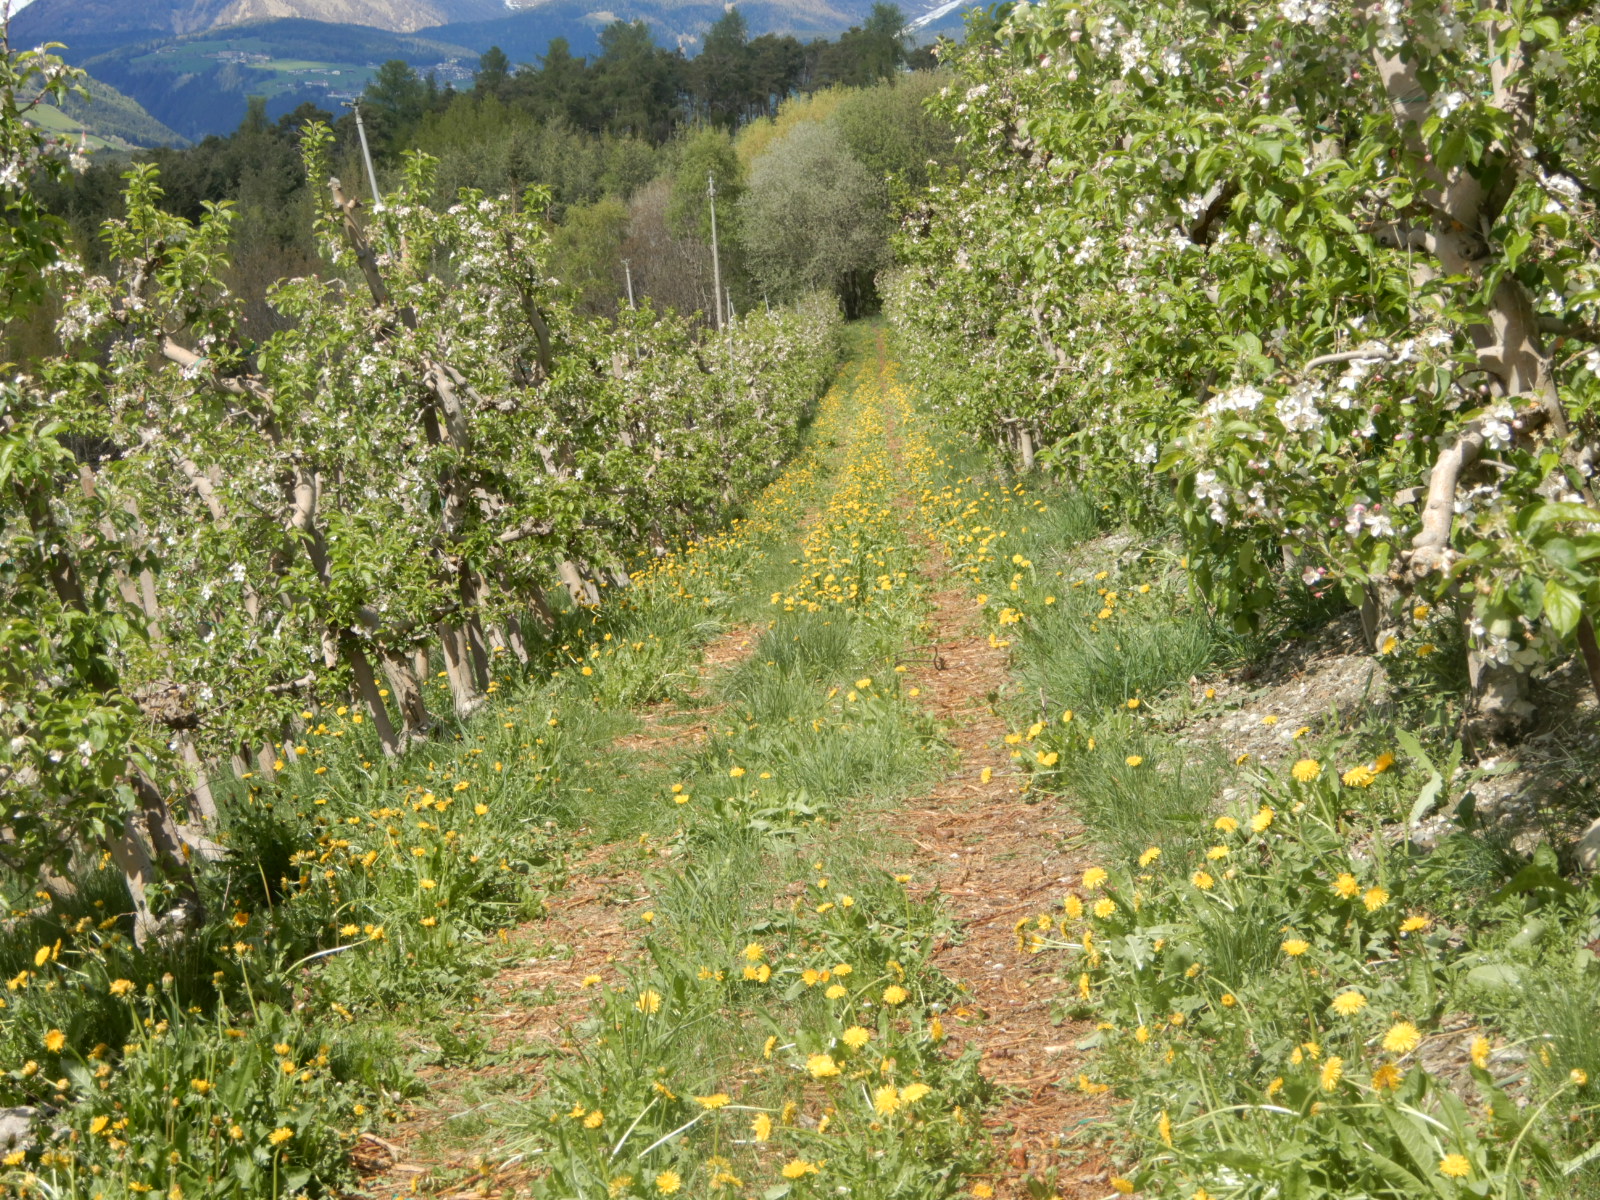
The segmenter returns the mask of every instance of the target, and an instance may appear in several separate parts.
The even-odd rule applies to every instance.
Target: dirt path
[[[1028,1178],[1046,1177],[1062,1200],[1107,1194],[1107,1174],[1098,1154],[1086,1146],[1064,1153],[1061,1137],[1106,1114],[1104,1100],[1081,1094],[1074,1085],[1084,1055],[1074,1045],[1093,1029],[1088,1023],[1058,1023],[1051,1000],[1060,987],[1051,977],[1049,960],[1019,954],[1016,922],[1059,907],[1062,894],[1087,865],[1076,854],[1058,848],[1079,832],[1068,816],[1054,805],[1025,803],[1012,770],[1005,725],[986,700],[1010,679],[1006,652],[990,646],[968,595],[952,588],[932,596],[935,664],[917,665],[907,672],[960,756],[957,766],[932,791],[907,803],[900,826],[921,853],[930,883],[938,889],[962,936],[939,950],[933,962],[965,989],[972,1018],[952,1031],[952,1043],[981,1051],[983,1074],[1007,1092],[1007,1098],[984,1117],[1005,1171],[994,1183],[998,1197],[1023,1197]],[[930,564],[936,579],[942,574],[936,559]]]
[[[1027,1197],[1029,1181],[1043,1181],[1059,1200],[1099,1200],[1109,1189],[1104,1161],[1093,1145],[1062,1142],[1107,1113],[1104,1098],[1085,1096],[1074,1086],[1084,1055],[1075,1048],[1091,1026],[1056,1021],[1050,960],[1018,953],[1017,921],[1060,908],[1061,896],[1087,865],[1069,846],[1080,832],[1059,805],[1029,805],[1020,793],[1003,722],[988,699],[1010,681],[1008,655],[991,644],[971,597],[954,585],[936,542],[928,538],[922,566],[934,589],[930,599],[931,650],[914,650],[905,674],[958,753],[946,778],[889,813],[892,834],[915,846],[918,882],[937,892],[960,933],[936,949],[934,964],[961,987],[966,997],[948,1024],[953,1054],[969,1046],[980,1052],[982,1072],[1000,1089],[1001,1100],[982,1118],[996,1149],[995,1195],[1009,1200]],[[380,1200],[423,1194],[439,1197],[510,1197],[528,1186],[527,1164],[481,1162],[492,1133],[448,1132],[455,1120],[466,1126],[488,1090],[490,1107],[531,1097],[541,1089],[547,1064],[573,1048],[573,1027],[590,1012],[593,981],[614,982],[640,953],[636,914],[649,906],[643,871],[664,861],[639,843],[586,844],[580,829],[564,887],[555,894],[544,917],[507,933],[508,950],[477,1011],[463,1018],[489,1040],[483,1065],[424,1068],[428,1099],[408,1110],[387,1139],[365,1143],[360,1158],[371,1172],[360,1195]],[[699,702],[710,676],[748,657],[762,631],[749,627],[732,629],[706,648],[695,699],[645,710],[641,727],[615,746],[630,757],[684,752],[706,737],[716,710]],[[900,500],[907,529],[917,528],[910,494]]]
[[[643,951],[634,925],[638,913],[649,908],[644,869],[661,864],[670,850],[635,841],[585,844],[588,829],[575,830],[576,849],[566,864],[565,885],[547,901],[545,915],[506,932],[502,967],[486,987],[481,1005],[467,1018],[487,1040],[485,1062],[451,1067],[425,1066],[417,1073],[427,1089],[424,1100],[406,1107],[383,1139],[367,1134],[353,1153],[364,1184],[350,1199],[395,1200],[420,1194],[447,1200],[491,1200],[525,1194],[531,1165],[486,1154],[480,1139],[450,1136],[450,1126],[473,1115],[485,1090],[493,1091],[493,1107],[534,1097],[542,1088],[546,1062],[574,1048],[572,1028],[589,1013],[593,987],[617,983]],[[699,682],[685,701],[660,703],[641,713],[642,728],[616,742],[615,748],[631,756],[674,754],[707,739],[715,707],[701,704],[711,677],[748,657],[761,635],[759,626],[738,626],[724,632],[706,645],[698,671]],[[518,1057],[517,1049],[535,1049],[537,1056]]]
[[[938,950],[933,963],[965,989],[969,1014],[950,1038],[957,1049],[970,1045],[981,1053],[981,1072],[1005,1092],[1003,1101],[984,1116],[1004,1172],[992,1181],[997,1197],[1026,1197],[1028,1180],[1045,1180],[1060,1200],[1105,1196],[1110,1185],[1102,1157],[1088,1141],[1066,1150],[1064,1141],[1108,1112],[1104,1098],[1083,1095],[1075,1085],[1085,1055],[1075,1045],[1094,1029],[1089,1022],[1060,1022],[1052,1004],[1061,987],[1051,975],[1051,961],[1019,953],[1016,923],[1053,910],[1059,917],[1061,897],[1089,864],[1072,849],[1082,831],[1058,804],[1025,802],[1005,739],[1008,729],[989,700],[1012,680],[1007,652],[991,643],[972,597],[953,583],[938,542],[927,536],[922,567],[934,589],[930,599],[931,648],[906,672],[958,755],[955,767],[932,791],[909,801],[897,815],[897,832],[910,838],[926,865],[926,881],[939,892],[961,935]],[[907,492],[898,501],[907,524],[915,525],[915,499]],[[890,453],[900,458],[898,430],[888,430]],[[879,340],[880,369],[887,352]]]

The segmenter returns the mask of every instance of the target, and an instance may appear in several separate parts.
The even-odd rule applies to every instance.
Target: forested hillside
[[[557,43],[534,65],[486,52],[469,87],[441,87],[399,58],[373,72],[356,115],[251,102],[237,131],[190,146],[93,157],[42,119],[82,77],[44,49],[0,52],[0,800],[0,1196],[396,1197],[1163,1200],[1600,1200],[1600,510],[1591,485],[1600,428],[1600,26],[1594,6],[1447,0],[1369,5],[1050,0],[973,15],[964,42],[915,55],[892,8],[826,46],[755,36],[730,8],[692,60],[618,20],[592,59]]]
[[[315,19],[317,5],[258,19],[173,30],[125,26],[85,0],[39,1],[17,17],[18,41],[61,42],[63,57],[136,100],[162,121],[192,141],[231,130],[242,119],[251,96],[265,97],[269,116],[276,120],[304,103],[342,111],[389,61],[407,63],[437,95],[470,84],[480,55],[493,52],[531,73],[550,59],[547,87],[579,89],[569,103],[575,120],[588,124],[611,113],[589,111],[613,89],[652,91],[649,120],[695,119],[710,112],[725,126],[800,90],[837,83],[859,84],[880,77],[904,49],[896,38],[906,18],[890,22],[888,6],[842,10],[801,4],[792,11],[765,1],[740,8],[662,3],[626,9],[622,15],[560,0],[491,20],[472,20],[420,28],[350,23],[332,9]],[[198,12],[173,9],[169,16],[194,17]],[[634,71],[644,72],[636,86],[629,78]],[[414,5],[394,9],[415,15]]]
[[[626,298],[630,270],[636,297],[714,319],[707,179],[718,178],[725,306],[741,312],[821,287],[838,292],[855,315],[875,306],[874,274],[886,263],[892,225],[891,176],[914,186],[926,178],[929,161],[953,160],[954,132],[921,106],[944,82],[932,69],[901,73],[911,55],[898,33],[903,17],[882,5],[867,29],[808,51],[792,39],[749,38],[737,8],[717,23],[701,56],[686,61],[655,46],[643,25],[613,25],[596,59],[572,58],[558,43],[539,65],[517,68],[500,52],[485,54],[472,89],[442,91],[398,59],[385,64],[362,96],[362,114],[382,187],[399,178],[411,150],[432,156],[439,197],[454,197],[462,187],[519,198],[530,185],[544,189],[555,275],[565,297],[590,314],[613,314]],[[237,132],[183,150],[157,149],[134,158],[160,167],[165,208],[196,222],[209,204],[232,203],[236,233],[226,277],[243,301],[246,327],[270,332],[279,319],[265,302],[266,287],[296,264],[313,261],[312,192],[301,162],[300,133],[309,120],[330,124],[336,172],[356,194],[369,195],[353,117],[305,106],[274,121],[255,100]],[[37,185],[43,204],[68,221],[92,262],[106,252],[96,230],[123,211],[124,157],[100,157],[83,173]],[[793,97],[782,119],[774,118],[781,97]]]

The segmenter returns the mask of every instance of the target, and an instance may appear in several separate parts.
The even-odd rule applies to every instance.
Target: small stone
[[[1593,873],[1600,869],[1600,819],[1596,819],[1587,829],[1578,841],[1576,848],[1576,862],[1580,869],[1586,872]]]
[[[39,1115],[38,1109],[30,1106],[0,1108],[0,1150],[28,1150],[34,1148],[33,1127]]]

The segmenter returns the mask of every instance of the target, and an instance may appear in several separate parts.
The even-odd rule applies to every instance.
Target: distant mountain
[[[79,36],[68,42],[65,58],[144,106],[152,117],[192,141],[234,129],[244,117],[250,95],[267,98],[267,116],[275,118],[307,102],[334,113],[361,93],[381,62],[397,58],[436,76],[441,84],[469,85],[476,69],[479,51],[470,47],[367,27],[291,19],[257,23],[176,37],[168,34]]]
[[[91,78],[86,83],[88,98],[73,94],[68,95],[58,107],[63,117],[91,139],[113,148],[145,148],[163,145],[183,145],[187,140],[156,119],[137,102],[103,81]]]
[[[73,37],[131,33],[183,35],[257,21],[299,18],[334,24],[362,25],[394,32],[407,32],[448,23],[489,19],[506,14],[505,0],[36,0],[12,19],[12,39],[22,43],[47,40],[70,41]]]
[[[102,81],[91,78],[85,82],[90,95],[88,99],[71,93],[57,105],[41,105],[31,111],[27,119],[53,137],[75,147],[81,146],[90,151],[129,151],[163,145],[181,146],[187,144],[185,139],[150,115],[134,100]]]
[[[62,55],[140,106],[165,131],[192,140],[233,130],[245,115],[248,96],[264,96],[272,119],[308,102],[335,114],[363,91],[380,63],[399,58],[443,86],[470,87],[480,54],[496,44],[517,64],[538,61],[554,37],[566,38],[574,55],[596,54],[600,30],[615,20],[644,21],[659,44],[695,54],[706,31],[727,9],[727,0],[35,0],[12,18],[12,43],[64,42]],[[750,34],[789,34],[801,39],[832,38],[866,18],[873,0],[740,0]],[[914,17],[926,12],[937,21],[920,34],[959,28],[960,13],[938,0],[909,0],[903,7]],[[112,135],[139,145],[139,137]]]
[[[459,21],[418,31],[421,36],[484,49],[497,44],[514,62],[533,62],[543,55],[552,37],[566,37],[573,54],[590,54],[598,49],[598,32],[615,20],[646,22],[659,44],[694,54],[706,29],[726,12],[726,3],[718,0],[521,0],[521,8],[489,20]],[[804,40],[834,37],[851,25],[860,22],[870,9],[871,0],[740,0],[739,7],[753,36],[767,33],[788,34]]]

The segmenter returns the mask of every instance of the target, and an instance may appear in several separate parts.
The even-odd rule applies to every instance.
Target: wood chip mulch
[[[939,948],[934,963],[966,989],[971,1020],[952,1024],[951,1042],[981,1051],[981,1071],[1007,1095],[985,1118],[1002,1166],[991,1183],[998,1197],[1026,1197],[1029,1180],[1045,1181],[1060,1200],[1099,1200],[1110,1192],[1108,1167],[1092,1128],[1111,1111],[1105,1097],[1083,1095],[1075,1085],[1086,1056],[1076,1044],[1093,1031],[1089,1022],[1059,1022],[1053,1002],[1061,987],[1053,977],[1060,958],[1019,954],[1015,926],[1020,919],[1059,909],[1066,890],[1090,863],[1081,849],[1082,830],[1055,800],[1029,803],[1022,793],[1005,738],[1008,729],[987,699],[1011,680],[1007,650],[991,645],[971,596],[951,587],[932,597],[933,652],[907,668],[907,683],[920,688],[924,704],[942,724],[959,760],[943,781],[896,813],[897,830],[915,844],[928,872],[918,880],[935,885],[961,932],[959,938]],[[926,567],[936,586],[947,581],[938,546],[930,546]],[[993,771],[989,783],[981,779],[985,766]]]
[[[567,862],[566,885],[547,902],[545,915],[507,933],[509,963],[487,986],[483,1004],[471,1019],[490,1035],[489,1049],[501,1057],[489,1066],[470,1068],[423,1067],[418,1073],[428,1089],[424,1102],[406,1107],[384,1138],[364,1134],[351,1159],[363,1177],[361,1189],[346,1194],[349,1200],[392,1200],[421,1195],[447,1200],[510,1197],[527,1193],[529,1169],[515,1160],[486,1163],[454,1153],[438,1134],[453,1120],[467,1115],[471,1107],[462,1097],[463,1083],[515,1076],[515,1083],[497,1094],[497,1103],[532,1097],[540,1090],[547,1063],[573,1048],[571,1031],[590,1011],[591,992],[582,981],[598,975],[605,986],[620,981],[627,966],[643,953],[634,929],[638,914],[648,908],[643,870],[663,863],[659,853],[647,859],[636,842],[594,844]],[[674,724],[672,718],[704,712],[698,708],[663,704],[643,732],[619,740],[618,746],[631,752],[664,752],[688,740],[703,740],[706,724]],[[735,665],[751,653],[759,637],[759,627],[737,627],[719,636],[706,648],[694,697],[699,698],[712,672]],[[507,1059],[504,1052],[523,1046],[552,1046],[555,1055]],[[587,832],[580,828],[573,839],[581,845]]]

